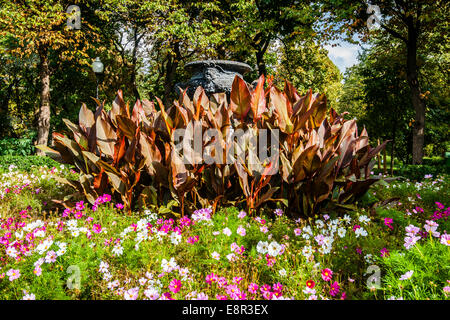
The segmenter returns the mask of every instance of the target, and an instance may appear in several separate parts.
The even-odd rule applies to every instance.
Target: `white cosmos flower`
[[[263,243],[263,241],[259,241],[257,245],[257,248],[256,249],[258,253],[264,254],[268,252],[268,242],[264,241]]]
[[[281,245],[276,242],[277,241],[273,241],[269,244],[268,249],[268,254],[272,256],[276,256],[281,253],[280,252],[282,249]]]

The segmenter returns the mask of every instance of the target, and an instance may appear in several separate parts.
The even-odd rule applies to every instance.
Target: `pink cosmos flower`
[[[264,291],[262,294],[263,298],[267,300],[271,300],[273,297],[274,293],[269,291]]]
[[[224,277],[218,277],[217,281],[219,288],[221,288],[227,285],[228,283],[226,278]]]
[[[282,216],[283,214],[283,210],[281,209],[275,209],[274,213],[278,216]]]
[[[380,250],[381,256],[382,257],[389,256],[389,251],[385,248],[384,248]]]
[[[384,224],[387,226],[391,229],[393,229],[393,226],[391,225],[393,221],[393,219],[391,218],[386,217],[384,220]]]
[[[166,292],[162,294],[160,298],[160,300],[175,300],[172,297],[171,293],[170,292]]]
[[[333,296],[333,297],[339,293],[340,287],[338,283],[338,282],[335,281],[332,285],[331,283],[330,290],[329,294]]]
[[[279,283],[275,283],[272,287],[272,288],[274,292],[275,293],[279,293],[281,296],[282,288],[283,290],[283,286],[282,284],[278,282]]]
[[[56,251],[51,250],[50,252],[49,250],[45,258],[45,262],[48,263],[54,263],[56,261],[57,255],[55,252]]]
[[[237,300],[238,297],[236,297],[240,294],[240,290],[237,285],[228,285],[226,288],[226,292],[232,299]]]
[[[8,276],[10,281],[12,282],[12,281],[17,279],[19,278],[21,274],[20,275],[20,270],[18,269],[11,269],[5,274]]]
[[[137,287],[127,290],[124,294],[124,299],[127,300],[136,300],[138,297],[139,292],[139,288]]]
[[[327,281],[331,281],[333,273],[333,271],[327,268],[326,268],[324,269],[323,269],[321,273],[322,277],[323,280],[329,282]]]
[[[40,276],[42,274],[42,270],[40,266],[39,265],[34,268],[33,272],[36,276]]]
[[[196,236],[190,237],[187,239],[187,243],[193,244],[199,241],[199,237],[197,234]]]
[[[233,279],[233,283],[238,284],[240,283],[241,280],[242,282],[243,278],[241,277],[234,277]]]
[[[182,285],[180,280],[174,279],[170,282],[169,287],[170,291],[174,293],[174,294],[178,293]]]
[[[205,280],[208,284],[212,284],[212,282],[216,282],[218,279],[217,275],[216,275],[213,273],[209,274],[208,274],[205,279]]]
[[[240,211],[238,215],[238,218],[241,219],[242,219],[246,216],[246,212],[244,211]]]
[[[447,246],[450,246],[450,235],[448,234],[442,234],[441,238],[440,239],[440,243]]]
[[[343,300],[345,300],[347,297],[346,293],[344,292],[343,292],[340,299]]]
[[[240,225],[237,229],[237,231],[236,231],[238,235],[243,236],[247,235],[246,234],[246,232],[245,228]]]
[[[75,208],[80,211],[84,209],[84,201],[79,201],[78,203],[77,201]]]
[[[259,288],[257,284],[253,283],[250,283],[248,287],[248,291],[253,294],[256,294],[258,289]]]
[[[120,210],[124,208],[124,205],[121,203],[117,203],[115,206],[116,208]]]
[[[299,228],[295,228],[297,229],[294,229],[294,233],[296,236],[300,236],[302,232],[303,231]]]
[[[78,219],[82,218],[83,216],[83,212],[81,211],[77,211],[74,215],[75,218]]]
[[[92,228],[92,231],[97,234],[101,233],[102,229],[101,225],[99,224],[94,224]]]
[[[441,203],[439,202],[435,202],[435,203],[438,208],[438,209],[442,210],[446,207]]]
[[[228,296],[226,295],[221,295],[217,294],[216,297],[217,300],[227,300],[228,298]]]

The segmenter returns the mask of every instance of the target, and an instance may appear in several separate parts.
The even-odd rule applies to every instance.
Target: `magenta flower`
[[[259,286],[258,285],[254,283],[250,283],[248,287],[248,291],[253,294],[256,294],[258,290]]]
[[[333,273],[333,271],[327,268],[326,268],[324,269],[323,269],[321,273],[322,277],[323,280],[329,282],[327,281],[331,281]]]
[[[384,248],[380,250],[381,256],[382,257],[389,256],[389,251],[385,248]]]
[[[169,286],[170,292],[171,290],[174,294],[178,293],[181,287],[181,281],[176,279],[174,279],[170,282]]]
[[[77,201],[75,208],[80,211],[84,209],[84,201],[79,201],[78,203]]]
[[[217,275],[216,275],[213,273],[206,275],[205,281],[209,284],[213,284],[212,283],[217,281],[218,279]]]
[[[228,300],[228,296],[226,295],[221,295],[217,294],[216,297],[217,300]]]
[[[437,204],[438,209],[442,210],[446,207],[441,203],[439,202],[435,202],[436,206]]]
[[[274,293],[269,291],[264,291],[262,294],[263,298],[267,300],[271,300],[273,297]]]
[[[81,211],[77,211],[74,215],[75,218],[78,219],[82,218],[83,216],[83,212]]]
[[[170,292],[166,292],[162,294],[160,298],[160,300],[175,300],[172,297]]]
[[[228,285],[226,288],[226,292],[232,299],[237,300],[239,299],[239,294],[240,296],[241,292],[237,285]]]
[[[333,297],[339,293],[340,287],[338,283],[338,282],[335,281],[332,285],[331,283],[330,290],[330,292],[329,292],[332,297],[333,295]]]
[[[297,229],[294,229],[294,233],[296,236],[300,236],[302,232],[303,231],[299,228],[295,228]]]
[[[124,205],[121,203],[117,203],[115,206],[116,208],[120,210],[124,208]]]
[[[393,229],[393,226],[391,225],[393,221],[393,219],[391,218],[387,218],[387,216],[384,220],[384,224],[387,226],[391,229]]]
[[[272,288],[275,293],[277,293],[281,294],[283,287],[283,285],[282,284],[278,282],[279,283],[274,284]]]
[[[233,279],[233,283],[238,284],[244,279],[241,277],[234,277]]]
[[[94,224],[92,230],[93,232],[97,234],[100,233],[101,233],[102,229],[101,225],[99,224]]]

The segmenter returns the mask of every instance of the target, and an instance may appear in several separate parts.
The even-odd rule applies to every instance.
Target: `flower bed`
[[[450,238],[447,233],[449,208],[440,202],[430,203],[431,195],[437,193],[430,188],[439,188],[443,200],[448,192],[448,178],[429,179],[419,185],[408,182],[396,182],[386,186],[379,185],[370,190],[368,197],[373,200],[381,196],[385,198],[405,193],[399,200],[378,208],[366,206],[342,216],[326,215],[305,220],[289,220],[281,209],[264,211],[261,216],[249,216],[246,212],[234,207],[222,208],[213,214],[211,207],[198,210],[191,216],[175,219],[158,215],[148,210],[126,214],[121,203],[113,203],[107,193],[97,199],[94,206],[79,200],[74,208],[49,213],[46,209],[52,197],[64,198],[64,191],[54,178],[72,173],[65,167],[56,169],[37,168],[35,173],[21,173],[12,168],[1,176],[0,283],[0,296],[4,299],[214,299],[222,300],[303,299],[448,299],[450,287],[448,275]],[[22,202],[22,206],[12,206]]]

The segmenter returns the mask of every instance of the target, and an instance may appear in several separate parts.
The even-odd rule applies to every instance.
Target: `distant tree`
[[[281,80],[288,79],[297,88],[304,93],[311,88],[315,92],[326,93],[329,105],[335,107],[342,90],[342,75],[340,71],[328,57],[328,51],[316,43],[313,38],[303,40],[294,37],[290,38],[285,38],[281,40],[282,45],[277,50],[279,54],[279,66],[276,73],[277,78]]]
[[[443,0],[374,0],[370,3],[378,7],[383,16],[377,17],[380,28],[372,34],[381,33],[385,35],[390,35],[392,39],[400,40],[406,49],[404,53],[404,62],[407,80],[410,90],[410,99],[415,111],[415,116],[413,128],[412,153],[412,163],[422,163],[424,152],[426,106],[421,84],[419,80],[420,66],[418,62],[418,50],[432,43],[444,42],[448,43],[449,26],[448,19],[450,12],[450,2]],[[354,1],[346,0],[319,0],[323,14],[324,28],[325,32],[335,35],[344,32],[350,39],[357,32],[361,33],[364,39],[368,39],[371,33],[367,27],[368,16],[376,11],[367,13],[368,5],[365,0]]]
[[[5,0],[0,8],[0,37],[7,39],[10,45],[4,49],[7,53],[22,59],[34,55],[38,57],[38,67],[40,83],[40,106],[38,116],[37,144],[48,144],[48,139],[51,119],[50,110],[50,76],[55,70],[57,66],[50,64],[50,55],[58,56],[57,60],[76,61],[80,64],[88,65],[91,61],[87,51],[92,48],[91,44],[95,44],[96,34],[89,24],[83,21],[81,30],[69,30],[67,22],[70,15],[66,12],[69,5],[74,4],[74,1],[49,0],[45,1],[37,0],[21,0],[17,1]],[[38,154],[43,155],[43,151],[37,150]]]

